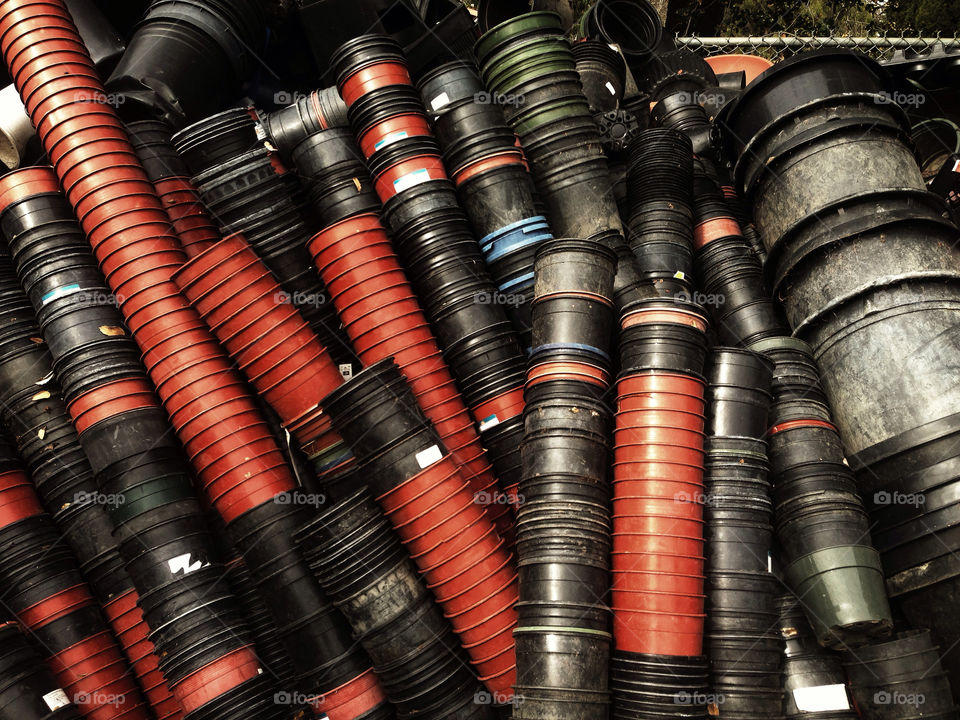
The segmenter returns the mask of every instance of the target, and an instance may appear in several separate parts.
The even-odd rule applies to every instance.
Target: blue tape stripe
[[[610,359],[609,355],[600,349],[592,346],[576,343],[555,343],[538,346],[531,349],[531,356],[541,352],[547,352],[557,350],[575,350],[584,351],[598,355],[606,360]]]
[[[500,285],[499,286],[499,290],[505,294],[509,294],[510,290],[526,282],[534,280],[535,273],[532,270],[530,272],[509,280]]]

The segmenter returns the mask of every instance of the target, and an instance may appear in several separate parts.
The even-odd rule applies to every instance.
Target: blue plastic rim
[[[508,225],[484,237],[480,241],[481,248],[488,262],[493,262],[508,254],[553,238],[548,225],[546,218],[542,216],[534,216]]]

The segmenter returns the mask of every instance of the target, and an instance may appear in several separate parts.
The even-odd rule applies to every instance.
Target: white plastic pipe
[[[16,169],[21,163],[23,153],[29,141],[35,135],[35,130],[15,87],[12,83],[0,91],[0,161],[10,170]]]

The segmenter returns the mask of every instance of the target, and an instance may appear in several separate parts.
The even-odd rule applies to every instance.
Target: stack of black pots
[[[768,437],[777,540],[786,583],[804,602],[804,607],[819,642],[826,645],[858,645],[872,636],[889,633],[891,620],[878,554],[871,544],[869,522],[849,467],[845,463],[841,442],[820,387],[820,376],[808,345],[792,337],[768,338],[753,345],[751,349],[763,353],[775,363],[772,388],[775,396]]]
[[[442,150],[447,172],[456,185],[460,202],[467,215],[508,314],[518,332],[524,349],[529,349],[530,331],[530,303],[533,291],[533,260],[538,244],[552,237],[546,220],[536,207],[535,188],[513,131],[504,123],[503,110],[496,97],[486,91],[475,65],[462,62],[442,64],[422,78],[419,84],[421,95],[431,117],[436,138]]]
[[[628,146],[627,187],[631,202],[627,238],[645,280],[652,283],[660,295],[691,299],[693,292],[693,154],[689,138],[681,132],[668,129],[648,129],[640,133]]]
[[[291,174],[280,175],[271,155],[258,139],[256,122],[248,110],[241,108],[207,119],[175,135],[174,140],[177,149],[194,174],[193,181],[202,199],[225,235],[239,232],[271,271],[287,295],[286,299],[295,306],[337,363],[355,369],[352,351],[310,258],[306,245],[310,233],[291,197],[289,187],[284,177],[295,179]],[[228,133],[215,133],[225,115],[235,129]]]
[[[950,678],[941,663],[943,652],[933,641],[929,630],[914,630],[901,633],[889,641],[858,648],[843,655],[843,665],[856,707],[862,720],[917,720],[924,718],[956,720],[960,715],[952,697]]]
[[[135,114],[141,117],[161,116],[178,128],[216,111],[237,97],[241,84],[248,76],[264,36],[266,18],[264,6],[255,0],[200,0],[186,5],[155,0],[127,45],[126,50],[106,85],[109,92],[120,95],[128,118]]]
[[[299,98],[293,103],[279,110],[264,116],[262,120],[263,127],[271,143],[285,161],[291,161],[293,150],[308,136],[325,129],[349,126],[345,105],[335,86],[330,86],[310,93]]]
[[[820,646],[803,612],[800,600],[790,592],[779,597],[778,601],[780,634],[785,644],[783,675],[784,703],[784,715],[793,720],[856,720],[857,714],[851,705],[845,682],[845,676],[839,655]]]
[[[536,258],[536,290],[533,305],[533,346],[526,390],[525,427],[517,527],[520,592],[518,609],[516,692],[524,700],[514,708],[514,719],[576,717],[585,720],[607,718],[610,711],[607,671],[611,642],[609,609],[604,600],[609,587],[609,554],[611,547],[610,489],[607,477],[610,448],[611,410],[600,400],[609,385],[611,336],[613,327],[612,290],[616,255],[598,242],[559,238],[542,244]]]
[[[765,338],[790,334],[765,286],[760,259],[742,232],[741,226],[712,175],[709,163],[698,159],[694,165],[694,240],[697,278],[704,302],[711,313],[720,342],[732,345],[748,346]]]
[[[773,536],[773,515],[765,441],[771,397],[770,391],[773,363],[758,353],[732,348],[714,347],[707,364],[708,404],[705,485],[706,496],[707,654],[710,659],[712,691],[716,694],[720,717],[780,718],[781,712],[781,642],[775,630],[777,615],[775,604],[777,582],[769,567]]]
[[[717,154],[713,140],[713,128],[704,106],[707,93],[717,90],[717,78],[705,59],[690,49],[682,48],[669,52],[657,54],[635,78],[639,89],[648,95],[650,104],[650,126],[668,128],[682,132],[690,138],[694,151],[700,158],[715,158]]]
[[[560,17],[552,12],[532,12],[518,16],[495,27],[481,37],[475,49],[486,88],[502,102],[506,121],[519,136],[553,233],[559,237],[586,237],[609,230],[623,230],[613,193],[600,135],[583,92],[570,44],[564,37]]]
[[[612,249],[617,257],[612,299],[614,303],[615,317],[621,316],[625,307],[634,302],[655,297],[658,293],[657,287],[654,281],[645,277],[641,271],[636,258],[622,233],[614,229],[594,236],[588,239],[596,240]]]
[[[865,501],[879,494],[876,509],[897,516],[902,528],[887,536],[885,556],[896,547],[899,556],[887,571],[889,589],[915,627],[929,627],[947,647],[960,640],[958,626],[946,609],[955,605],[960,581],[956,525],[942,498],[956,495],[956,433],[958,398],[953,359],[960,350],[960,283],[957,226],[943,220],[943,201],[928,191],[909,141],[909,121],[882,66],[857,52],[804,52],[776,65],[748,87],[728,113],[722,127],[738,190],[753,205],[755,223],[768,251],[767,267],[772,291],[784,299],[784,309],[796,336],[808,342],[823,373],[822,381],[842,435],[846,457],[862,483]],[[949,660],[952,673],[960,679],[960,661]],[[916,503],[917,493],[934,499],[928,504]],[[904,474],[916,472],[916,478],[903,485]],[[883,519],[880,529],[891,530],[888,518]]]
[[[458,640],[418,574],[417,570],[381,511],[358,477],[353,480],[360,488],[319,515],[297,533],[297,539],[311,567],[332,600],[350,621],[355,636],[367,651],[384,692],[399,718],[478,720],[492,717],[490,706],[476,701],[482,692]],[[392,706],[386,703],[358,717],[367,720],[394,718]]]
[[[572,50],[585,95],[591,110],[595,115],[617,110],[623,97],[625,84],[626,68],[623,57],[607,43],[597,40],[586,39],[573,45]]]
[[[581,36],[598,39],[606,44],[619,46],[632,73],[639,73],[649,62],[656,62],[655,53],[662,53],[666,48],[673,49],[673,42],[668,38],[664,38],[664,29],[657,9],[646,0],[598,0],[589,7],[579,21],[579,32]]]
[[[338,126],[313,132],[297,144],[292,151],[292,161],[307,197],[309,212],[317,227],[326,228],[357,214],[379,212],[381,205],[373,186],[373,182],[350,128]]]
[[[459,204],[454,184],[447,179],[437,143],[430,131],[424,103],[410,81],[403,55],[395,42],[383,36],[364,35],[341,46],[333,56],[341,92],[347,104],[350,121],[374,177],[376,190],[383,204],[383,217],[402,261],[462,395],[479,426],[482,439],[503,487],[513,486],[516,463],[513,458],[522,432],[519,408],[522,404],[523,355],[516,332],[508,318],[466,217]],[[384,68],[378,82],[360,82],[370,68]]]
[[[22,720],[80,720],[82,716],[78,708],[61,688],[52,673],[16,622],[4,617],[0,627],[0,704],[5,716]]]

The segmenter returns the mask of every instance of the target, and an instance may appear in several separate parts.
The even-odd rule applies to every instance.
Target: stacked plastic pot
[[[312,238],[310,247],[315,263],[328,287],[345,329],[361,360],[368,365],[390,358],[400,367],[425,415],[429,418],[470,483],[480,503],[485,505],[502,534],[509,535],[512,525],[510,509],[486,458],[476,425],[459,394],[454,380],[397,257],[393,252],[388,235],[374,214],[358,214],[329,227]],[[510,464],[501,463],[504,492],[510,490]],[[510,457],[509,449],[499,454],[491,453],[494,459]]]
[[[289,161],[294,150],[304,139],[324,129],[349,126],[345,105],[336,87],[332,86],[310,92],[293,103],[262,118],[263,127],[272,144],[285,160]]]
[[[781,640],[776,632],[777,610],[775,603],[777,583],[769,568],[773,534],[773,511],[764,438],[767,430],[773,363],[760,354],[738,349],[714,347],[707,364],[708,396],[708,433],[706,463],[707,652],[711,668],[711,685],[720,718],[777,718],[781,716]]]
[[[843,664],[859,716],[865,720],[888,720],[893,717],[914,720],[921,718],[958,718],[958,710],[952,697],[949,679],[941,664],[942,651],[933,641],[929,630],[915,630],[896,634],[894,638],[886,642],[859,648],[844,655]]]
[[[683,133],[690,138],[694,152],[700,157],[711,158],[716,156],[713,140],[713,130],[704,105],[704,94],[717,86],[716,75],[703,57],[688,48],[683,48],[659,54],[634,77],[641,92],[649,96],[651,127],[669,128]],[[626,4],[621,2],[618,7]]]
[[[641,132],[628,148],[627,183],[631,202],[627,239],[641,269],[643,279],[653,284],[659,295],[666,296],[691,296],[693,289],[693,212],[692,208],[693,154],[689,138],[679,131],[667,129],[651,129]]]
[[[801,720],[855,720],[857,715],[851,704],[846,685],[846,677],[838,655],[820,646],[801,608],[801,601],[789,592],[778,599],[780,634],[784,642],[785,650],[783,673],[784,713],[786,717]]]
[[[349,345],[342,336],[336,314],[316,273],[311,266],[305,246],[310,233],[291,197],[288,184],[279,172],[272,156],[258,139],[255,114],[252,108],[237,108],[206,119],[180,132],[173,138],[176,148],[194,175],[193,181],[204,203],[219,224],[223,234],[241,233],[277,279],[284,293],[277,299],[287,300],[304,316],[313,331],[338,364],[350,365],[353,360]],[[287,173],[295,185],[299,183]]]
[[[699,307],[683,300],[654,298],[634,303],[625,308],[620,321],[621,374],[617,383],[617,412],[614,438],[612,607],[615,650],[610,668],[615,718],[629,718],[647,712],[669,714],[686,705],[682,712],[691,717],[706,717],[709,684],[707,660],[703,655],[705,566],[703,496],[705,392],[703,374],[706,351],[707,318]]]
[[[654,58],[655,52],[662,50],[664,29],[657,10],[648,1],[631,2],[623,0],[600,0],[591,5],[580,19],[579,24],[580,35],[601,40],[608,45],[618,45],[633,73],[639,72]]]
[[[733,345],[748,346],[766,338],[788,335],[787,328],[766,289],[760,259],[743,233],[731,207],[713,178],[709,177],[707,164],[699,159],[695,162],[693,180],[695,221],[694,236],[696,274],[700,291],[704,294],[721,342]]]
[[[337,466],[349,461],[350,451],[332,429],[319,401],[340,385],[344,378],[301,314],[290,304],[279,301],[283,291],[265,265],[240,235],[234,233],[188,262],[174,274],[175,281],[260,395],[277,413],[282,423],[318,467]],[[216,498],[220,491],[211,489]]]
[[[502,106],[485,89],[475,65],[463,62],[442,64],[422,78],[419,84],[422,98],[432,118],[437,140],[442,150],[447,171],[457,187],[458,196],[479,242],[489,269],[511,320],[519,333],[524,348],[529,348],[530,320],[530,304],[533,292],[533,260],[538,244],[552,237],[546,220],[536,209],[535,189],[514,133],[504,122]]]
[[[11,620],[5,616],[0,624],[0,678],[0,706],[7,715],[25,720],[78,720],[82,717],[80,711],[60,686],[50,670],[30,644],[17,622]]]
[[[65,695],[64,703],[75,700],[84,716],[93,720],[120,718],[127,720],[146,720],[150,716],[124,659],[88,587],[81,576],[75,557],[40,504],[29,478],[12,458],[10,448],[3,445],[0,472],[0,538],[4,551],[0,564],[0,577],[6,590],[4,604],[33,635]]]
[[[359,477],[364,479],[424,577],[428,586],[454,628],[480,679],[499,702],[509,701],[515,677],[512,631],[516,624],[514,605],[518,596],[514,561],[482,504],[477,503],[468,482],[418,407],[413,395],[396,365],[388,359],[368,367],[322,402],[338,431],[351,446],[359,461]]]
[[[520,15],[493,28],[481,37],[475,49],[486,88],[495,96],[505,98],[504,113],[506,121],[519,137],[546,212],[554,236],[583,238],[609,230],[623,230],[613,193],[599,133],[583,91],[569,43],[564,36],[560,16],[550,12],[533,12]]]
[[[771,412],[771,426],[768,439],[777,537],[785,582],[804,602],[804,608],[819,641],[826,645],[857,645],[871,636],[890,632],[891,618],[877,552],[871,544],[869,522],[849,468],[845,464],[840,439],[820,387],[820,375],[807,345],[795,338],[783,337],[764,340],[751,347],[766,354],[775,364],[772,387],[775,399]]]
[[[392,234],[392,238],[457,383],[487,445],[515,449],[519,441],[522,402],[523,358],[517,336],[502,306],[496,303],[496,288],[486,270],[480,249],[459,206],[453,184],[447,178],[437,144],[430,132],[426,111],[412,83],[402,54],[395,42],[383,36],[365,35],[345,43],[334,55],[340,91],[347,105],[351,124],[372,172],[375,188],[383,204],[383,217]],[[510,454],[494,450],[491,458],[505,485],[513,484],[505,475],[510,469]]]
[[[255,55],[262,42],[267,21],[263,6],[254,0],[199,0],[187,6],[157,1],[150,5],[107,84],[111,92],[123,97],[124,102],[137,107],[141,116],[161,116],[179,128],[190,120],[208,115],[235,99],[255,60]]]
[[[165,122],[158,120],[143,120],[126,124],[128,135],[147,176],[152,182],[186,254],[191,258],[220,239],[219,229],[206,211],[190,179],[190,171],[173,146],[171,129]]]
[[[526,388],[525,426],[517,528],[520,584],[519,625],[515,634],[517,645],[517,694],[523,700],[514,707],[514,718],[562,717],[605,718],[610,714],[607,669],[610,648],[609,609],[605,601],[609,585],[610,519],[608,479],[610,412],[601,399],[609,386],[613,314],[611,297],[616,255],[598,242],[558,238],[542,244],[535,259],[536,284],[533,305],[533,345]]]
[[[608,44],[599,40],[587,39],[573,44],[572,50],[585,95],[589,105],[595,115],[618,110],[623,96],[626,79],[626,68],[624,60],[620,53]]]
[[[942,204],[928,193],[908,140],[908,124],[904,111],[894,104],[882,70],[871,60],[853,52],[804,53],[776,65],[746,91],[726,116],[728,155],[741,158],[735,168],[736,187],[754,207],[755,222],[769,253],[767,265],[773,291],[785,298],[784,308],[796,335],[809,343],[822,370],[824,387],[841,430],[847,459],[863,481],[864,495],[953,494],[955,479],[945,468],[956,456],[954,439],[958,387],[950,379],[958,342],[955,330],[959,317],[957,228],[942,221]],[[941,599],[956,592],[958,567],[952,554],[957,539],[926,514],[932,507],[901,501],[897,515],[903,526],[884,548],[889,551],[897,544],[907,551],[889,574],[892,593],[904,596],[904,607],[915,625],[934,628],[943,643],[958,640],[956,625],[939,610]],[[905,470],[918,472],[925,480],[901,485]]]
[[[370,655],[386,695],[400,717],[474,719],[492,719],[491,705],[478,702],[482,691],[449,624],[434,601],[411,560],[369,492],[357,479],[362,488],[337,503],[301,530],[297,538],[316,575],[332,599],[350,621],[356,636]],[[364,719],[393,718],[393,709],[386,703],[374,713],[361,715]]]

